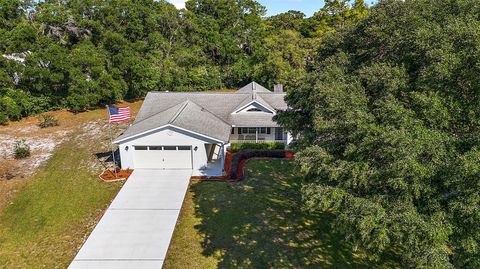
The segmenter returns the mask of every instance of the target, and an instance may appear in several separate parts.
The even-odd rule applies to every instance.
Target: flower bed
[[[233,155],[231,163],[231,168],[228,174],[228,180],[242,180],[244,177],[244,167],[245,163],[248,159],[255,158],[283,159],[293,159],[295,154],[291,151],[281,150],[246,150],[237,153]]]
[[[116,181],[125,180],[133,173],[133,170],[132,169],[128,170],[123,170],[119,168],[117,168],[116,173],[114,171],[110,170],[106,170],[102,172],[103,173],[99,175],[100,179],[101,179],[106,182],[112,182]]]
[[[203,176],[192,176],[191,179],[222,181],[228,180],[237,181],[244,179],[244,168],[246,161],[252,158],[260,158],[281,159],[294,160],[294,154],[292,151],[282,150],[244,150],[239,152],[234,153],[227,151],[225,159],[224,169],[225,173],[223,176],[215,176],[211,177]]]

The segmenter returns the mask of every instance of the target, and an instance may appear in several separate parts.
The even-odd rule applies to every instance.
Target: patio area
[[[203,167],[200,171],[202,175],[200,176],[211,177],[215,177],[222,176],[223,174],[223,169],[222,160],[220,159],[212,159],[211,161],[207,163],[207,165]]]

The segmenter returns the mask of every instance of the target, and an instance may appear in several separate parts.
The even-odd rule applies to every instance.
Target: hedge
[[[244,150],[281,150],[285,149],[285,144],[281,142],[265,142],[257,143],[247,142],[243,142],[241,143],[232,143],[230,146],[230,151],[235,153]]]

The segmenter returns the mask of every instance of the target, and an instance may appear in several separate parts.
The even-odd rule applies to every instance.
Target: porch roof
[[[251,113],[246,114],[244,113],[237,113],[239,114],[234,114],[230,115],[229,122],[235,127],[280,127],[277,123],[272,120],[272,118],[271,114],[260,113],[256,115],[257,114]]]

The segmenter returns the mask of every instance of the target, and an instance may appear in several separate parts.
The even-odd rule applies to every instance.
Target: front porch
[[[287,143],[288,138],[288,134],[280,127],[232,127],[232,130],[230,140],[231,143],[241,143],[248,142],[253,143],[272,142],[276,142]]]
[[[207,164],[200,169],[200,176],[205,177],[214,177],[223,176],[225,159],[225,145],[209,144],[205,144],[205,148],[207,156]]]

